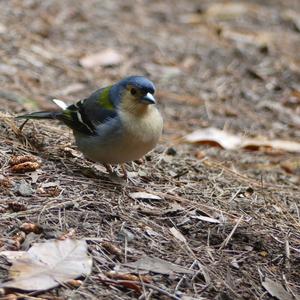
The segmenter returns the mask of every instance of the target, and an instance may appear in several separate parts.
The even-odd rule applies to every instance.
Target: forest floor
[[[300,169],[299,147],[300,139],[300,6],[298,0],[230,1],[173,1],[169,0],[137,1],[12,0],[0,2],[0,154],[0,250],[26,250],[36,242],[67,237],[87,240],[89,252],[93,260],[92,273],[77,286],[64,285],[51,290],[24,296],[24,292],[9,291],[11,297],[22,299],[271,299],[300,299]],[[157,97],[164,120],[164,134],[158,147],[147,156],[142,164],[127,164],[135,184],[110,178],[103,168],[84,159],[75,148],[71,131],[57,122],[28,122],[21,133],[17,130],[21,123],[12,117],[28,111],[55,109],[50,99],[59,98],[71,103],[87,96],[94,90],[132,74],[146,75],[157,85]],[[207,128],[218,128],[237,137],[248,137],[258,141],[248,147],[231,147],[229,137],[207,135],[194,143],[187,143],[184,138],[188,134]],[[126,276],[122,280],[121,272],[139,273],[124,266],[141,258],[158,258],[156,270],[145,271],[147,279],[140,277],[130,285]],[[40,166],[35,172],[13,173],[9,161],[16,155],[31,155],[39,160]],[[39,224],[39,231],[28,233],[16,244],[24,223]],[[167,262],[175,263],[178,269],[169,273]]]

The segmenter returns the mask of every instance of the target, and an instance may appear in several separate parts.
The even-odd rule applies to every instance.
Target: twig
[[[229,235],[227,237],[222,243],[219,249],[220,250],[221,250],[225,247],[226,247],[232,237],[235,232],[237,228],[241,222],[243,218],[243,214],[239,219],[236,224],[233,228]]]
[[[179,300],[182,298],[175,296],[177,295],[172,294],[167,291],[156,286],[148,283],[137,281],[124,280],[120,280],[104,279],[100,277],[98,277],[96,278],[101,280],[100,281],[105,283],[107,284],[120,285],[129,284],[143,286],[157,291],[171,298],[172,299]]]

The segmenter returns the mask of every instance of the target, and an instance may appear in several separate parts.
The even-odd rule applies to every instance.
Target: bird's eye
[[[136,95],[137,91],[135,88],[131,88],[130,91],[131,95]]]

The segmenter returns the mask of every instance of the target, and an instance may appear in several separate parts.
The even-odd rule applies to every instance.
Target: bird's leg
[[[25,124],[30,120],[28,119],[26,119],[21,125],[19,128],[19,132],[21,133],[23,128],[24,128]]]
[[[114,173],[114,172],[110,164],[103,163],[104,166],[110,175],[113,175]]]
[[[128,175],[125,165],[126,164],[122,164],[120,165],[123,173],[123,177],[126,181],[128,179]]]

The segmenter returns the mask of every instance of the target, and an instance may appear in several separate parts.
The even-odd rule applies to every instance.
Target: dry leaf
[[[255,150],[259,150],[259,148],[267,147],[288,152],[293,152],[297,153],[300,152],[300,143],[295,142],[286,140],[271,140],[255,138],[248,138],[250,139],[245,138],[242,142],[241,147],[243,148]]]
[[[212,128],[208,128],[200,129],[192,133],[185,136],[185,140],[190,143],[198,143],[211,145],[216,146],[220,146],[225,149],[235,149],[239,147],[241,143],[241,138],[237,136],[219,129],[210,127]]]
[[[146,256],[134,262],[124,264],[125,267],[127,267],[131,268],[135,270],[139,270],[139,269],[153,272],[163,274],[169,274],[175,272],[175,273],[188,274],[194,274],[194,271],[180,266],[161,259],[159,258]]]
[[[243,137],[215,128],[203,128],[205,129],[200,129],[192,133],[185,136],[185,141],[191,143],[197,143],[206,144],[214,146],[219,146],[225,149],[231,150],[243,148],[251,150],[259,150],[269,148],[289,152],[300,153],[300,143],[295,142],[286,140],[269,140],[263,137],[257,138],[251,138]]]
[[[270,295],[280,300],[293,300],[294,298],[292,295],[287,292],[281,284],[272,280],[266,277],[262,283],[263,287],[267,290]],[[298,297],[299,296],[296,296],[296,300]]]
[[[105,67],[119,65],[124,59],[122,55],[115,50],[113,49],[106,49],[104,51],[86,56],[81,59],[80,60],[80,64],[85,68],[91,68],[99,66]]]
[[[130,193],[129,196],[135,200],[162,200],[162,198],[156,195],[151,194],[146,192],[133,192],[135,193]]]
[[[92,260],[87,254],[87,245],[85,241],[68,239],[61,241],[50,241],[43,243],[35,243],[27,252],[23,251],[6,251],[0,252],[0,254],[6,257],[12,264],[9,270],[9,280],[5,282],[0,283],[0,287],[5,288],[14,288],[29,291],[38,291],[47,290],[55,287],[64,282],[67,282],[76,278],[90,274],[92,265]]]
[[[170,231],[175,238],[184,243],[186,243],[186,238],[182,235],[183,234],[179,231],[174,227],[173,227],[169,229],[171,230]]]

